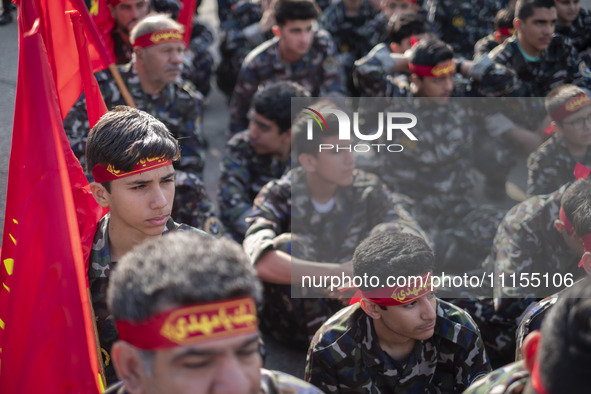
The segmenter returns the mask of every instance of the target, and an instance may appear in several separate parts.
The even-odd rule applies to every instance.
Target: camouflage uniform
[[[443,41],[450,44],[453,48],[455,53],[466,58],[472,58],[475,43],[481,38],[485,36],[494,30],[494,19],[497,12],[508,5],[508,0],[473,0],[469,1],[445,0],[428,0],[426,6],[428,10],[428,21],[433,27],[433,32]]]
[[[264,369],[261,369],[261,394],[322,394],[322,392],[313,386],[295,377],[282,372]],[[105,390],[105,394],[127,394],[121,381]]]
[[[357,15],[353,16],[347,16],[343,1],[338,1],[325,10],[319,19],[320,26],[331,34],[338,53],[337,58],[339,63],[343,66],[350,95],[356,96],[353,88],[352,73],[353,63],[368,52],[371,48],[379,42],[381,30],[380,19],[375,19],[377,13],[367,1],[363,1]]]
[[[202,95],[194,90],[190,83],[169,83],[160,94],[152,96],[143,92],[139,78],[133,62],[118,68],[138,109],[145,111],[162,121],[179,142],[181,149],[181,160],[175,164],[176,173],[175,185],[177,189],[172,215],[175,219],[199,228],[209,227],[214,235],[219,235],[222,230],[221,224],[216,217],[212,203],[205,192],[204,185],[200,178],[204,165],[206,142],[201,129]],[[75,103],[64,121],[64,127],[74,153],[79,159],[84,169],[86,141],[89,130],[84,93],[81,98]],[[118,105],[126,105],[109,71],[96,73],[97,81],[108,110]]]
[[[117,262],[112,261],[111,258],[108,232],[110,219],[110,214],[107,214],[99,221],[94,238],[91,252],[89,257],[88,272],[88,276],[99,341],[104,364],[105,372],[108,384],[113,383],[116,379],[116,375],[110,359],[110,353],[112,344],[118,339],[114,321],[107,308],[106,299],[107,288],[111,271],[114,269]],[[191,231],[208,236],[205,232],[183,224],[177,224],[170,218],[166,224],[163,234],[172,231]]]
[[[256,196],[268,182],[279,178],[290,169],[291,165],[290,159],[282,161],[270,155],[257,155],[250,143],[249,131],[245,130],[233,136],[227,144],[226,151],[221,164],[221,172],[218,196],[218,202],[220,210],[220,217],[226,229],[237,242],[242,242],[248,226],[245,220]]]
[[[244,130],[248,125],[247,114],[250,108],[252,99],[257,90],[266,84],[283,80],[288,80],[298,83],[311,92],[312,96],[341,95],[345,93],[342,68],[337,60],[335,47],[329,34],[324,29],[315,32],[311,49],[299,60],[292,63],[287,63],[282,60],[278,45],[279,37],[269,40],[255,48],[244,60],[230,103],[231,122],[230,127],[231,132],[235,133]]]
[[[353,70],[353,78],[355,86],[361,97],[401,97],[407,95],[406,89],[400,87],[400,83],[394,78],[398,75],[394,70],[395,64],[394,60],[390,58],[391,51],[389,45],[384,43],[379,43],[370,52],[355,62]]]
[[[492,50],[499,45],[494,36],[494,34],[489,34],[477,41],[474,47],[474,56],[473,56],[475,60],[488,53]]]
[[[591,48],[591,13],[588,9],[581,8],[578,16],[570,26],[562,26],[557,21],[555,33],[570,38],[573,45],[579,53],[582,58],[588,63],[591,59],[591,55],[589,51]]]
[[[373,324],[373,320],[364,312],[359,303],[343,309],[328,320],[314,336],[308,352],[305,374],[305,379],[320,388],[326,393],[357,393],[361,392],[382,393],[459,393],[480,377],[488,373],[491,369],[477,326],[466,312],[444,301],[437,300],[437,317],[433,336],[427,340],[415,341],[415,347],[405,363],[395,360],[381,349]]]
[[[247,220],[250,224],[243,244],[254,265],[267,250],[283,250],[295,257],[319,262],[343,263],[350,260],[357,245],[373,231],[389,230],[398,231],[410,231],[421,236],[425,235],[414,220],[401,205],[394,202],[392,196],[375,175],[355,170],[353,185],[337,188],[334,207],[328,213],[319,213],[313,206],[306,181],[306,172],[300,167],[290,171],[279,180],[269,182],[259,193],[254,202],[253,211]],[[264,282],[264,305],[261,317],[261,328],[276,339],[300,347],[307,347],[309,340],[324,321],[343,306],[340,301],[323,298],[292,298],[292,288],[288,285],[279,285]],[[312,296],[308,289],[300,289],[302,296]]]
[[[591,73],[583,60],[579,57],[575,48],[570,44],[568,40],[559,35],[554,36],[547,50],[541,53],[540,62],[528,62],[521,53],[516,34],[508,39],[489,54],[488,58],[493,61],[487,67],[483,67],[483,73],[475,79],[483,78],[479,86],[479,91],[481,95],[499,97],[505,96],[514,97],[545,97],[551,89],[564,84],[571,83],[586,89],[591,88]]]
[[[462,106],[456,101],[451,101],[445,105],[430,105],[419,98],[410,98],[406,100],[395,100],[397,110],[413,113],[420,119],[420,124],[412,129],[419,141],[411,141],[401,133],[397,133],[392,142],[401,144],[405,149],[398,153],[385,153],[380,156],[381,164],[380,176],[389,188],[409,196],[416,202],[413,214],[436,244],[435,254],[438,258],[438,269],[454,273],[475,269],[486,256],[494,237],[498,224],[504,215],[504,211],[492,206],[477,204],[473,196],[474,180],[473,174],[474,160],[474,152],[473,141],[475,133],[484,134],[481,130],[484,126],[478,127],[478,120],[470,114],[470,108]],[[484,137],[477,140],[481,146]],[[467,104],[467,98],[461,102]]]
[[[520,394],[524,392],[524,389],[530,380],[530,374],[523,361],[519,361],[507,365],[494,371],[468,388],[463,394]]]
[[[579,162],[587,167],[591,167],[591,149],[587,149],[585,156],[577,159],[572,156],[567,147],[562,137],[555,133],[534,152],[531,153],[527,161],[528,173],[528,186],[527,191],[528,195],[535,195],[551,193],[567,183],[575,180],[573,172],[575,165]]]
[[[220,32],[221,36],[220,41],[219,48],[221,60],[216,71],[216,78],[217,86],[229,97],[232,93],[243,61],[250,51],[265,41],[274,37],[271,30],[263,34],[258,26],[263,14],[260,3],[247,0],[242,0],[229,12],[229,18],[220,25]]]

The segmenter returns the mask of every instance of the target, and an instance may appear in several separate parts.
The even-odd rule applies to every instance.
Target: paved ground
[[[17,23],[12,23],[6,26],[0,26],[0,196],[0,223],[4,223],[4,217],[7,173],[11,139],[17,71]],[[212,198],[215,192],[219,175],[219,163],[225,141],[225,132],[228,120],[228,111],[225,99],[218,90],[214,89],[209,98],[209,102],[204,115],[205,131],[209,139],[211,148],[208,154],[208,161],[205,172],[205,181]],[[303,373],[305,353],[300,351],[294,351],[279,345],[270,339],[266,338],[268,356],[266,366],[273,369],[282,370],[301,377]],[[509,194],[517,199],[520,199],[525,181],[525,163],[523,160],[510,177]],[[217,26],[216,5],[215,0],[204,0],[200,10],[203,19],[213,26]],[[583,6],[591,9],[591,0],[583,0]],[[515,202],[508,200],[503,205],[510,206]],[[479,191],[480,199],[484,201],[481,191]],[[2,235],[3,225],[0,229],[0,240]]]

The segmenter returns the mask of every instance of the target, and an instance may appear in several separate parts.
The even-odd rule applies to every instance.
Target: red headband
[[[119,338],[138,348],[147,350],[168,348],[244,334],[257,332],[258,328],[255,303],[252,298],[246,297],[228,300],[216,301],[191,305],[167,311],[153,316],[142,322],[136,323],[128,321],[117,321],[116,326]]]
[[[566,216],[565,212],[563,207],[561,205],[559,212],[559,217],[565,228],[568,234],[572,236],[575,232],[573,225],[571,223]]]
[[[410,71],[420,77],[434,77],[436,78],[443,77],[455,74],[456,70],[456,65],[453,59],[449,61],[435,66],[428,66],[416,65],[412,63],[408,63]]]
[[[144,48],[150,46],[168,42],[173,42],[184,43],[183,38],[183,33],[176,29],[164,29],[151,32],[143,35],[136,38],[133,43],[133,47],[140,47]]]
[[[115,7],[120,4],[131,0],[108,0],[109,5]]]
[[[539,368],[539,359],[538,361],[536,357],[532,371],[530,380],[533,388],[540,394],[548,394],[548,393],[545,389],[541,380],[541,378]]]
[[[515,29],[513,28],[505,27],[499,29],[494,32],[494,36],[496,41],[499,41],[502,36],[511,36],[515,33]]]
[[[587,253],[591,253],[591,233],[578,237],[582,240],[584,248],[584,252]],[[584,266],[583,265],[583,259],[581,259],[578,265],[580,267]]]
[[[362,298],[366,298],[374,302],[379,305],[384,306],[402,305],[410,303],[426,295],[433,293],[432,280],[431,272],[419,277],[409,279],[409,286],[403,286],[386,287],[378,289],[365,291],[359,290],[353,297],[350,302],[350,305],[360,301]]]
[[[106,167],[100,164],[95,165],[92,172],[93,177],[96,183],[101,183],[135,175],[142,172],[149,171],[172,164],[172,161],[164,158],[149,158],[145,159],[141,159],[133,169],[129,172],[125,172],[120,170],[116,170],[112,164],[110,164]]]
[[[591,105],[591,101],[586,94],[580,94],[570,99],[565,103],[552,112],[551,117],[554,122],[560,122],[566,117],[576,112],[582,108]],[[544,131],[549,135],[556,130],[552,124]]]

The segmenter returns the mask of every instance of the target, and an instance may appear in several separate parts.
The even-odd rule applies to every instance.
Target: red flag
[[[192,31],[193,23],[192,25],[195,12],[197,5],[197,0],[182,0],[182,7],[178,17],[178,22],[184,26],[184,30],[183,39],[187,48],[190,41]]]
[[[114,52],[114,44],[111,32],[115,25],[115,21],[108,6],[108,0],[92,0],[89,12],[100,36],[109,54],[111,60],[117,59]]]
[[[50,1],[21,0],[19,7],[19,66],[13,135],[9,168],[3,244],[0,259],[0,344],[1,348],[0,393],[99,393],[101,384],[87,286],[85,265],[77,221],[84,224],[83,218],[93,225],[103,213],[97,206],[87,188],[88,184],[78,163],[71,150],[62,126],[63,104],[60,95],[68,89],[58,91],[56,82],[60,72],[67,67],[77,68],[78,63],[61,65],[59,56],[51,58],[47,50],[47,42],[56,43],[44,35],[67,21],[72,32],[71,22],[62,9],[61,20],[46,19]],[[60,3],[52,3],[51,9],[59,8]],[[60,47],[60,51],[67,52],[69,47]]]
[[[581,163],[577,163],[574,169],[574,175],[576,180],[581,179],[588,179],[590,172],[591,174],[591,169],[590,169],[582,164]]]

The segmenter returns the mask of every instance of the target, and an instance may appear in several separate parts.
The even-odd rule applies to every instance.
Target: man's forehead
[[[148,0],[115,0],[110,3],[116,7],[122,5],[126,7],[137,5],[149,5]]]
[[[171,356],[174,358],[181,358],[187,356],[193,356],[219,354],[230,353],[255,344],[258,344],[260,338],[260,334],[258,331],[255,333],[250,333],[233,335],[218,339],[193,343],[175,347],[171,349]]]

